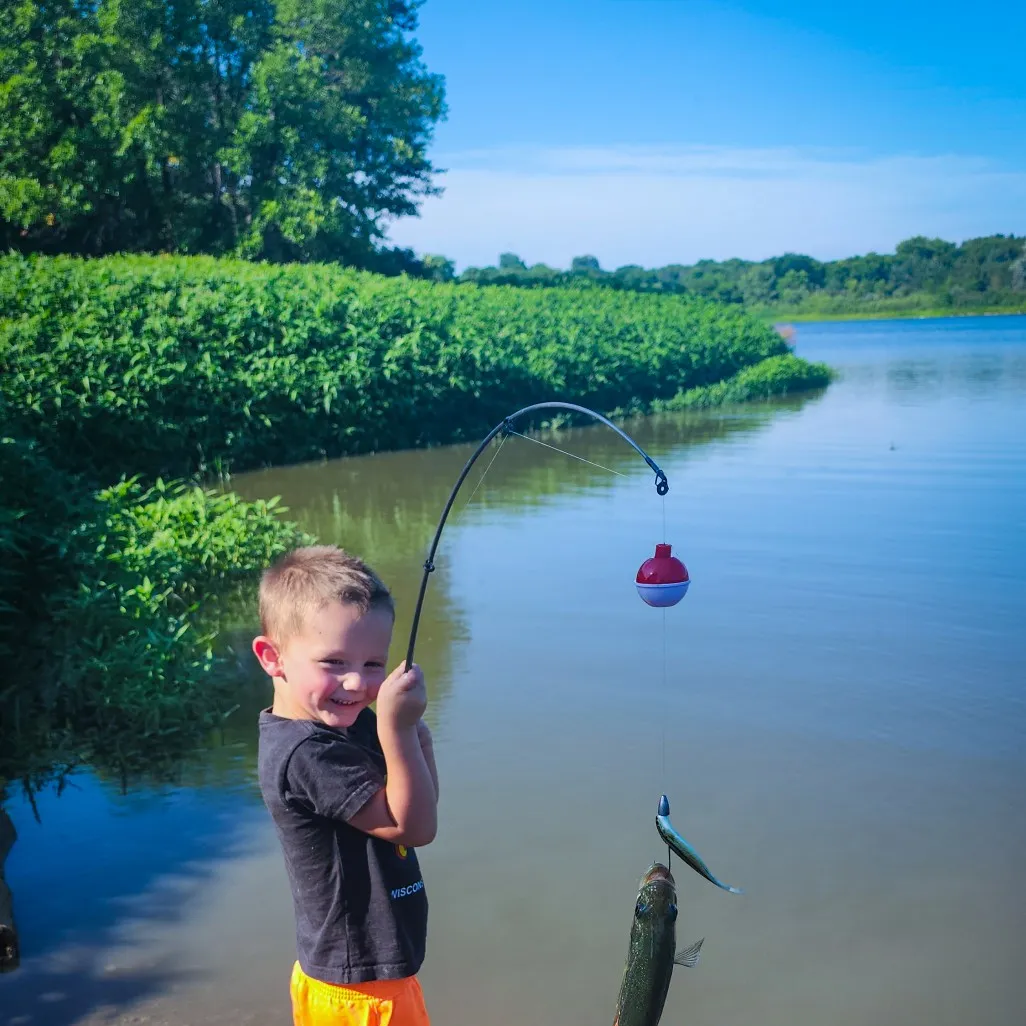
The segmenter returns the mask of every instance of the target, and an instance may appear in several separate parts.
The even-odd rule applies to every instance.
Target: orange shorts
[[[430,1026],[429,1020],[419,981],[416,976],[395,980],[374,981],[350,985],[334,985],[315,980],[304,974],[297,960],[294,966],[291,982],[291,992],[294,1026]]]

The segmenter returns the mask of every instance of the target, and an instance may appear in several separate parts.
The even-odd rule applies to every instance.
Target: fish
[[[627,959],[617,1001],[613,1026],[657,1026],[663,1010],[674,966],[695,967],[705,938],[675,954],[677,909],[676,885],[669,868],[657,862],[651,865],[641,880],[633,917]]]
[[[656,821],[657,829],[660,836],[670,848],[677,855],[703,877],[718,887],[735,894],[744,894],[743,890],[724,883],[717,879],[708,868],[704,861],[685,839],[678,833],[669,819],[670,809],[668,798],[664,793],[660,799]]]

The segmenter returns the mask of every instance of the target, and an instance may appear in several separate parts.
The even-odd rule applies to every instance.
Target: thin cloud
[[[500,252],[513,251],[527,261],[566,267],[574,255],[593,254],[608,268],[634,263],[649,267],[732,257],[760,259],[792,250],[828,260],[870,251],[891,252],[898,241],[919,233],[958,241],[983,234],[1026,232],[1026,172],[1004,168],[984,159],[957,155],[868,157],[834,150],[695,147],[678,148],[614,147],[479,150],[438,156],[444,195],[424,202],[420,218],[404,218],[390,228],[391,243],[449,256],[460,266],[493,264]]]

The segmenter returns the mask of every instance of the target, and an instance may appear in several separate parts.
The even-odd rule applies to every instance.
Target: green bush
[[[831,369],[825,364],[805,361],[789,353],[768,358],[755,365],[745,368],[732,377],[711,386],[703,386],[681,392],[670,400],[657,403],[659,410],[673,410],[696,409],[767,398],[824,387],[829,383],[833,376]]]
[[[93,260],[6,257],[0,261],[0,394],[15,412],[17,429],[107,481],[123,471],[171,477],[214,468],[241,469],[367,451],[417,446],[478,436],[517,406],[560,397],[606,412],[628,404],[638,409],[696,386],[711,385],[787,348],[775,331],[742,313],[700,299],[590,290],[523,290],[387,278],[323,265],[273,266],[207,258],[128,257]]]
[[[77,480],[54,469],[34,445],[3,439],[0,454],[4,484],[20,488],[16,505],[7,491],[0,512],[1,598],[11,629],[0,640],[17,671],[0,681],[0,792],[5,778],[45,779],[47,774],[88,760],[124,772],[155,768],[162,759],[172,761],[197,743],[231,708],[234,683],[225,654],[216,652],[210,621],[217,595],[267,565],[279,552],[311,540],[282,518],[276,502],[245,502],[238,497],[177,483],[146,488],[132,479],[91,495]]]

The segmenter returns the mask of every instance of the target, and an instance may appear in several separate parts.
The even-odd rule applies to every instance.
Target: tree
[[[500,254],[498,266],[500,270],[526,270],[526,265],[522,259],[514,253],[507,252]]]
[[[519,257],[506,253],[500,258],[499,267],[467,268],[458,278],[463,282],[542,288],[556,286],[581,288],[604,287],[630,291],[696,295],[720,302],[765,309],[781,305],[851,312],[885,303],[897,312],[902,306],[886,302],[895,299],[909,309],[922,309],[922,297],[937,306],[972,305],[983,302],[1018,303],[1012,293],[1026,291],[1026,239],[1003,235],[967,240],[960,245],[937,239],[916,236],[897,244],[895,255],[874,253],[823,263],[805,254],[787,253],[757,263],[736,258],[719,261],[704,259],[690,265],[673,264],[651,269],[626,264],[610,272],[602,271],[595,256],[575,256],[568,271],[557,271],[540,264],[525,268]]]
[[[996,235],[966,240],[958,249],[951,276],[951,284],[956,288],[974,292],[985,292],[990,289],[1010,288],[1012,266],[1024,251],[1024,240],[1011,236]]]
[[[797,305],[809,295],[810,287],[808,271],[791,268],[777,280],[777,291],[782,302],[788,305]]]
[[[777,298],[776,291],[776,282],[772,267],[761,264],[749,267],[741,274],[740,285],[743,301],[747,306],[767,306]]]
[[[0,242],[27,251],[110,252],[114,250],[237,253],[265,259],[364,261],[384,234],[384,219],[416,213],[419,198],[436,192],[426,151],[434,124],[445,115],[442,78],[427,72],[411,38],[421,0],[14,0],[0,23]]]
[[[1026,254],[1011,265],[1010,274],[1010,285],[1013,290],[1026,292]]]
[[[772,262],[776,277],[782,280],[791,272],[805,275],[805,282],[814,287],[822,287],[825,280],[825,272],[823,264],[811,257],[803,254],[786,253],[780,257],[774,258]]]
[[[942,240],[917,236],[901,242],[897,245],[891,280],[897,285],[906,287],[910,291],[937,290],[949,276],[957,250],[955,244]]]
[[[442,255],[432,254],[425,254],[421,260],[426,276],[433,280],[445,282],[455,280],[455,262]]]

